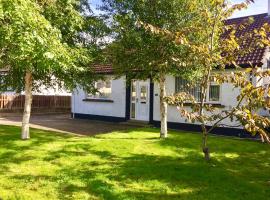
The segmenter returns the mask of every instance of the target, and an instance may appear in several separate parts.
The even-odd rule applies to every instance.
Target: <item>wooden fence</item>
[[[33,97],[32,106],[32,110],[36,110],[37,112],[40,108],[43,112],[44,110],[53,111],[58,110],[69,111],[71,108],[71,96],[52,96],[34,95]],[[0,95],[0,111],[3,112],[15,111],[19,111],[23,110],[24,107],[25,97],[24,95]]]

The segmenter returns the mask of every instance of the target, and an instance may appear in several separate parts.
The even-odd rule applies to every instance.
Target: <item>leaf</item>
[[[253,72],[252,71],[253,69],[252,68],[248,68],[244,71],[247,73]]]
[[[49,59],[53,59],[54,58],[54,54],[50,52],[46,52],[45,54],[44,52],[44,57],[48,58]]]

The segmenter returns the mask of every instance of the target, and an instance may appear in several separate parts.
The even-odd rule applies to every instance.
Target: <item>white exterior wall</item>
[[[268,47],[267,49],[262,62],[264,63],[262,67],[263,70],[266,70],[267,68],[267,60],[269,60],[270,58],[270,50]],[[264,84],[269,84],[270,82],[270,78],[269,77],[264,79]]]
[[[263,70],[267,70],[267,60],[269,60],[270,58],[270,54],[269,50],[270,51],[268,47],[266,51],[262,62],[264,63],[262,67]],[[266,116],[270,116],[270,115],[269,111],[265,109],[262,109],[259,111],[260,115]],[[263,79],[262,84],[265,85],[270,84],[270,77],[267,77]]]
[[[72,113],[93,115],[104,116],[125,118],[126,110],[126,80],[125,76],[120,78],[112,81],[112,97],[113,103],[103,102],[93,102],[83,101],[86,97],[86,93],[80,89],[72,94]],[[239,89],[234,89],[232,85],[227,83],[221,85],[220,100],[219,104],[224,106],[223,110],[229,110],[237,104],[237,97],[239,94]],[[159,87],[158,83],[154,83],[154,90],[153,121],[160,121],[160,112],[159,91]],[[181,117],[176,107],[177,106],[168,106],[168,122],[183,123],[187,123],[184,118]],[[167,95],[175,94],[175,77],[171,76],[166,76],[166,85]],[[223,123],[231,126],[238,125],[240,124],[237,122],[231,122],[229,119],[224,121]],[[262,110],[259,114],[265,115],[269,115],[269,111]],[[264,66],[266,66],[266,61]]]
[[[126,78],[124,77],[119,78],[121,79],[112,80],[112,96],[110,100],[113,100],[113,102],[96,102],[82,101],[87,98],[86,97],[87,94],[82,90],[78,88],[78,91],[73,92],[72,97],[72,113],[83,114],[93,115],[104,116],[118,117],[123,118],[125,117],[126,109]]]
[[[33,92],[33,95],[39,95],[54,96],[71,96],[71,92],[68,92],[68,91],[64,89],[60,89],[59,86],[56,85],[55,87],[51,87],[47,88],[44,86],[40,86],[42,87],[38,89],[40,90],[38,91]]]
[[[59,88],[54,89],[56,88],[47,88],[43,87],[45,88],[40,89],[40,91],[35,91],[34,90],[33,95],[37,95],[54,96],[71,96],[71,93],[67,92],[69,91],[58,89]],[[18,93],[11,91],[6,91],[8,92],[4,92],[0,93],[0,95],[15,95]],[[22,95],[24,95],[24,92],[19,93]]]
[[[237,100],[236,99],[239,93],[239,89],[235,89],[229,84],[223,84],[221,87],[221,91],[220,96],[221,94],[221,99],[219,103],[224,106],[226,107],[222,109],[228,109],[237,104]],[[177,106],[168,106],[168,122],[183,123],[187,123],[184,118],[181,117],[176,107]],[[159,98],[159,87],[157,83],[155,83],[154,90],[154,115],[153,117],[154,121],[160,121],[160,116],[159,107],[160,103]],[[167,95],[170,95],[175,93],[175,77],[171,76],[167,76],[166,79],[166,83]],[[235,125],[238,123],[233,123],[229,120],[225,121],[225,124],[231,125]]]
[[[71,96],[71,92],[70,92],[63,88],[59,87],[59,85],[55,84],[57,85],[55,85],[51,87],[46,87],[45,85],[41,85],[38,89],[39,90],[33,91],[33,95],[37,95],[54,96]],[[5,92],[0,93],[0,94],[5,95],[13,95],[18,94],[15,91],[7,91]],[[19,94],[24,95],[24,92],[19,93]]]

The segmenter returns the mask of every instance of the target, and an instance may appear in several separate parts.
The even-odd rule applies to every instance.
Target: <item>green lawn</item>
[[[0,125],[0,199],[50,200],[57,199],[104,199],[111,200],[134,199],[168,199],[205,200],[209,199],[216,200],[230,199],[257,200],[263,200],[270,199],[270,146],[265,145],[258,142],[218,137],[210,137],[210,145],[213,158],[209,164],[205,162],[200,151],[200,136],[195,134],[171,131],[169,140],[159,140],[158,129],[135,129],[124,132],[115,132],[110,134],[93,137],[80,137],[36,130],[32,130],[32,139],[28,141],[20,141],[19,128]]]

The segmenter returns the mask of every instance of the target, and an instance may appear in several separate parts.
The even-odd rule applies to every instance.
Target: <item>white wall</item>
[[[262,69],[265,70],[267,69],[267,60],[270,59],[270,50],[268,47],[267,49],[264,56],[263,61],[262,60],[263,64]],[[268,77],[264,79],[264,83],[266,84],[269,84],[270,82],[270,78]]]
[[[33,95],[37,95],[54,96],[71,96],[71,92],[70,92],[56,84],[52,87],[47,87],[43,85],[42,85],[35,91],[33,91]],[[7,91],[5,92],[1,92],[0,94],[5,95],[14,95],[17,93],[14,91]],[[24,92],[19,93],[23,95],[24,95]]]
[[[221,87],[221,99],[220,104],[226,107],[224,109],[229,108],[232,106],[236,105],[237,101],[236,98],[237,97],[239,93],[239,89],[235,89],[229,84],[223,84]],[[168,122],[185,123],[187,123],[184,118],[181,117],[176,107],[177,106],[168,106]],[[154,114],[153,119],[156,121],[160,121],[160,116],[159,107],[160,103],[159,99],[159,87],[157,83],[155,83],[154,90]],[[167,76],[166,79],[166,83],[167,95],[174,94],[175,92],[175,77],[171,76]],[[232,125],[233,123],[228,120],[224,123]],[[234,123],[235,126],[238,123]]]
[[[267,60],[270,59],[270,57],[269,46],[266,51],[262,62],[263,62],[262,70],[263,68],[263,70],[267,70]],[[260,115],[266,116],[270,116],[270,115],[269,111],[265,109],[262,109],[259,111]],[[262,84],[265,85],[269,85],[270,83],[270,77],[265,77],[263,80]]]
[[[93,115],[106,116],[119,117],[124,118],[125,116],[126,104],[126,81],[125,77],[121,77],[120,79],[112,80],[112,95],[111,100],[115,101],[113,103],[107,102],[92,102],[82,101],[86,98],[86,94],[83,90],[79,89],[78,90],[78,91],[73,92],[72,99],[72,113],[85,114]]]
[[[83,101],[86,97],[85,92],[79,89],[78,92],[74,92],[72,98],[72,112],[75,113],[95,115],[119,117],[123,118],[125,117],[126,101],[126,80],[124,76],[119,79],[112,81],[112,97],[113,103],[101,102],[89,102]],[[234,89],[231,84],[222,84],[221,87],[221,98],[219,103],[225,107],[222,109],[229,109],[237,104],[237,97],[239,94],[239,89]],[[156,121],[160,121],[159,100],[159,88],[158,83],[154,83],[154,114],[153,119]],[[181,117],[175,106],[168,106],[168,121],[171,122],[182,123],[186,123],[184,118]],[[166,87],[168,96],[175,93],[175,77],[171,76],[166,76]],[[237,125],[237,122],[232,123],[229,119],[224,124],[233,125]]]
[[[71,92],[70,94],[69,92],[65,90],[61,90],[53,88],[49,88],[45,89],[43,88],[39,91],[35,91],[34,90],[33,95],[37,95],[54,96],[71,96]],[[6,92],[4,92],[0,93],[0,95],[14,95],[18,94],[16,92],[8,91]],[[24,95],[24,92],[19,93],[23,95]]]
[[[57,85],[56,86],[47,88],[45,86],[41,86],[38,91],[33,92],[33,95],[40,95],[53,96],[57,95],[55,96],[71,96],[71,92],[66,91],[68,90],[62,89]]]
[[[64,90],[58,90],[50,89],[46,89],[38,92],[33,92],[33,95],[52,96],[71,96],[71,93],[68,92]],[[15,95],[18,93],[14,92],[4,92],[0,93],[0,95]],[[22,95],[24,95],[24,92],[19,93]]]

